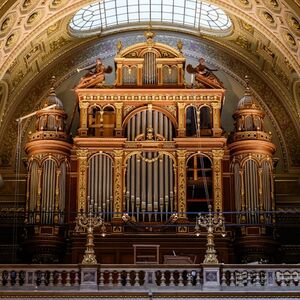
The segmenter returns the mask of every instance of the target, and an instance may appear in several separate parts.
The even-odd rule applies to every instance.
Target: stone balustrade
[[[79,291],[84,290],[121,291],[125,289],[144,291],[153,290],[168,291],[172,290],[189,291],[199,291],[203,290],[218,291],[238,291],[242,290],[261,291],[272,291],[276,290],[295,291],[300,291],[300,265],[266,265],[262,264],[228,265],[221,264],[215,265],[123,265],[99,265],[94,266],[72,265],[0,265],[0,292],[7,291],[30,291],[34,290],[39,291],[51,290],[58,291]]]

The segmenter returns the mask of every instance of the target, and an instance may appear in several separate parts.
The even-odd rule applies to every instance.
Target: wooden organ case
[[[199,212],[206,212],[210,203],[214,211],[237,211],[237,214],[226,215],[226,224],[239,225],[235,227],[227,226],[228,235],[223,239],[220,233],[216,233],[215,240],[220,262],[236,262],[234,251],[240,256],[240,261],[272,256],[275,246],[272,236],[272,230],[265,230],[263,222],[274,222],[274,218],[266,212],[274,209],[272,154],[276,151],[269,134],[264,131],[264,113],[255,103],[248,85],[234,115],[235,129],[229,140],[224,136],[221,126],[221,111],[225,93],[222,82],[211,72],[201,73],[204,67],[203,62],[195,68],[187,66],[187,71],[198,72],[195,77],[196,81],[189,84],[185,81],[185,58],[182,53],[182,42],[178,42],[177,49],[154,41],[153,32],[146,32],[146,41],[123,49],[122,44],[118,42],[115,60],[115,85],[105,85],[105,73],[112,72],[112,67],[104,67],[100,59],[79,82],[75,90],[79,105],[80,115],[78,134],[71,142],[66,133],[64,123],[66,116],[62,104],[52,88],[46,102],[56,106],[52,109],[40,110],[37,114],[36,132],[31,135],[25,149],[28,155],[28,177],[25,221],[27,236],[24,246],[32,262],[50,262],[61,261],[75,263],[81,262],[85,246],[86,234],[76,232],[74,224],[77,213],[91,209],[101,215],[105,223],[100,230],[95,230],[95,252],[100,263],[160,263],[168,261],[173,252],[195,263],[202,263],[206,247],[206,236],[205,229],[199,237],[195,235],[196,218]],[[231,241],[235,233],[235,246]]]
[[[185,59],[182,54],[180,44],[178,49],[153,41],[153,32],[146,33],[147,41],[122,49],[122,45],[118,44],[118,52],[115,58],[116,78],[114,87],[104,86],[76,90],[80,108],[80,121],[79,134],[74,140],[77,165],[77,211],[86,210],[91,204],[103,214],[111,238],[121,235],[146,236],[153,245],[153,236],[156,236],[154,244],[159,243],[159,239],[168,235],[170,239],[164,246],[165,254],[172,254],[172,249],[176,249],[173,239],[179,236],[188,239],[194,229],[196,215],[200,211],[207,211],[208,202],[212,203],[215,210],[223,210],[222,171],[222,162],[226,154],[225,146],[226,138],[222,136],[220,116],[224,95],[224,89],[200,89],[186,84],[184,79]],[[119,262],[132,262],[132,258],[128,260],[120,258]],[[132,243],[145,243],[142,238]]]

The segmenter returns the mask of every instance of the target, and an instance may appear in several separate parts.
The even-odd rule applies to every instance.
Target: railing
[[[217,265],[117,265],[97,265],[93,266],[73,265],[0,265],[0,291],[27,291],[38,290],[77,291],[85,289],[120,291],[126,289],[144,291],[159,289],[161,291],[179,290],[182,292],[190,290],[196,291],[206,290],[207,287],[212,291],[240,291],[245,289],[255,292],[270,290],[271,291],[277,290],[294,291],[300,291],[300,265],[265,265],[261,264],[251,265],[228,265],[221,264]]]

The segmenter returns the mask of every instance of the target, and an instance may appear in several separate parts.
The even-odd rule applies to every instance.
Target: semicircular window
[[[121,26],[139,24],[164,24],[179,27],[187,27],[206,34],[219,35],[226,35],[230,33],[232,26],[232,22],[226,13],[217,6],[196,0],[104,0],[96,3],[85,6],[75,13],[71,20],[69,25],[71,33],[77,36],[87,36],[101,33],[107,29],[118,28]]]

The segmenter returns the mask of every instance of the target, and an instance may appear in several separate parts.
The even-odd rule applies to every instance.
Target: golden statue
[[[110,66],[109,65],[106,69],[102,62],[100,58],[96,58],[96,63],[85,68],[79,69],[76,70],[79,72],[83,70],[87,70],[89,71],[86,75],[81,78],[79,84],[75,87],[78,88],[90,88],[97,87],[103,85],[105,77],[105,73],[111,73],[112,71],[112,67]]]
[[[187,72],[191,74],[195,74],[195,79],[198,84],[202,85],[207,88],[224,88],[223,84],[213,72],[219,70],[215,69],[211,69],[205,65],[205,59],[200,57],[199,62],[199,63],[195,68],[190,65],[190,63],[187,67]]]

